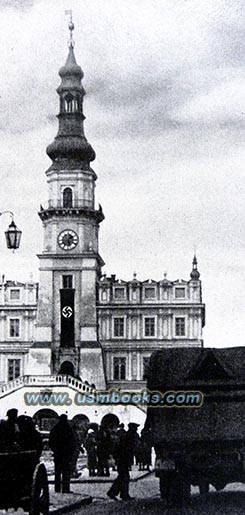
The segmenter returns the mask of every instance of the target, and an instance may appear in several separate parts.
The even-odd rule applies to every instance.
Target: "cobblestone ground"
[[[120,501],[112,501],[107,498],[106,493],[110,485],[106,484],[88,484],[74,485],[73,490],[93,496],[93,503],[86,507],[81,508],[78,512],[74,511],[72,515],[121,515],[125,514],[132,515],[146,515],[150,514],[159,515],[245,515],[245,485],[237,484],[227,486],[222,492],[218,492],[212,491],[208,494],[201,496],[197,493],[197,489],[192,490],[191,502],[186,506],[179,508],[175,507],[169,508],[165,508],[163,503],[160,498],[158,481],[154,476],[130,484],[130,495],[136,498],[130,502]]]
[[[90,495],[93,497],[93,502],[88,506],[83,507],[78,511],[73,511],[71,515],[125,515],[149,515],[147,514],[162,515],[245,515],[245,485],[239,484],[228,485],[222,492],[216,492],[213,488],[208,495],[199,496],[197,487],[192,489],[191,503],[181,508],[173,507],[167,509],[164,505],[160,498],[159,489],[159,480],[155,478],[154,473],[146,478],[139,481],[130,483],[130,493],[135,499],[130,502],[109,500],[106,494],[110,486],[110,483],[90,483],[72,484],[72,492]],[[43,457],[49,474],[53,474],[53,462],[51,452],[46,452]],[[78,464],[78,468],[82,473],[82,477],[87,477],[86,462],[85,456],[80,456]]]

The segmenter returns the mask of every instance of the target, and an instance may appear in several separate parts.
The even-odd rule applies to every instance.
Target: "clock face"
[[[58,237],[58,243],[60,247],[64,250],[70,250],[74,249],[77,246],[78,242],[78,236],[75,231],[68,229],[61,232]]]

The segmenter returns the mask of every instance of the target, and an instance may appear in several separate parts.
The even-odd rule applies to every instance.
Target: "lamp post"
[[[8,228],[5,232],[5,236],[6,240],[7,248],[14,250],[18,249],[20,245],[21,236],[22,232],[17,227],[14,221],[14,216],[13,212],[7,210],[7,211],[0,212],[0,217],[4,214],[8,214],[11,216],[12,220]]]

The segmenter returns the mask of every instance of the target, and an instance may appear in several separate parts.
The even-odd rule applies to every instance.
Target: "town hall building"
[[[74,25],[70,22],[70,39],[68,56],[65,65],[58,70],[61,81],[57,91],[59,98],[58,133],[54,140],[46,149],[52,163],[46,172],[48,188],[48,201],[40,207],[39,215],[43,228],[44,240],[42,253],[38,255],[40,274],[39,284],[32,282],[23,283],[2,279],[0,286],[0,412],[1,406],[17,402],[17,393],[28,387],[56,388],[61,385],[75,389],[105,389],[138,390],[146,385],[144,379],[151,353],[156,349],[180,346],[203,347],[202,329],[205,323],[205,307],[202,301],[202,289],[196,256],[194,256],[189,278],[185,280],[170,280],[165,274],[160,281],[149,280],[139,281],[135,273],[130,281],[118,280],[115,274],[108,277],[102,272],[104,263],[99,251],[99,228],[104,219],[102,206],[95,207],[95,185],[97,177],[91,165],[95,159],[95,152],[85,137],[84,128],[83,100],[85,93],[82,83],[83,71],[76,61],[72,36]]]

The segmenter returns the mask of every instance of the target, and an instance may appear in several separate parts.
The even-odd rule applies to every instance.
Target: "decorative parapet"
[[[55,386],[69,387],[79,392],[93,393],[96,389],[87,383],[68,375],[52,375],[48,376],[28,375],[24,375],[26,376],[21,376],[12,381],[6,383],[0,386],[0,398],[5,396],[9,394],[26,386],[33,387],[43,387],[47,388]]]

